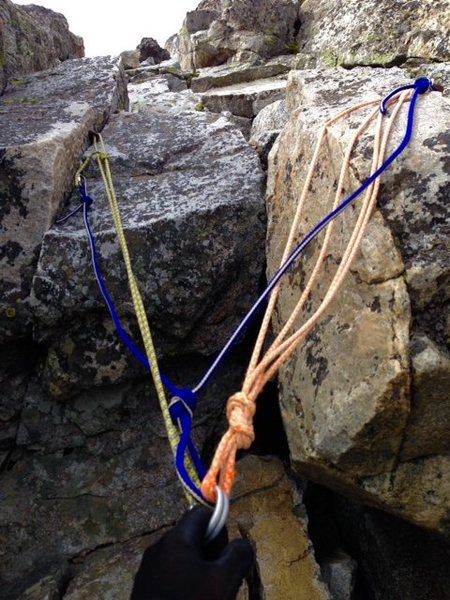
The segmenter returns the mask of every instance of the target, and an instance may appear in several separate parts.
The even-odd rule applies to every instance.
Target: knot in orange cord
[[[250,400],[244,392],[238,392],[229,398],[227,405],[227,417],[230,429],[237,435],[237,449],[246,449],[250,447],[255,437],[252,419],[255,413],[256,408],[254,402]]]
[[[242,392],[238,392],[229,398],[227,405],[227,416],[229,423],[229,427],[218,446],[210,468],[202,483],[201,490],[205,499],[212,503],[216,503],[216,486],[220,485],[225,494],[230,495],[236,474],[235,463],[237,450],[249,448],[255,437],[253,428],[252,419],[255,412],[255,403]]]

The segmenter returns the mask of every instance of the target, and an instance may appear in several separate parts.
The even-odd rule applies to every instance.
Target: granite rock
[[[213,112],[229,111],[234,115],[248,118],[252,118],[256,115],[266,106],[284,97],[286,88],[286,79],[276,78],[268,78],[245,83],[236,84],[218,88],[211,89],[201,94],[202,101],[207,108]]]
[[[128,91],[130,103],[130,111],[140,113],[161,113],[166,115],[166,119],[169,114],[174,115],[181,112],[198,110],[202,98],[188,89],[185,79],[176,77],[170,74],[147,77],[144,81],[131,82],[128,86]]]
[[[46,8],[32,4],[24,6],[18,6],[7,0],[0,0],[0,95],[11,77],[17,77],[54,66],[60,62],[73,58],[80,58],[84,56],[84,47],[82,38],[74,35],[69,30],[67,21],[64,16]]]
[[[153,386],[148,376],[125,385],[106,387],[84,393],[72,399],[70,403],[60,403],[49,398],[36,378],[30,382],[21,414],[17,439],[17,450],[0,476],[2,500],[0,504],[0,577],[3,583],[2,598],[12,600],[44,577],[51,577],[57,581],[60,573],[66,571],[67,565],[81,562],[99,548],[118,545],[173,524],[185,508],[185,499],[177,478]],[[244,370],[234,358],[203,393],[196,412],[193,438],[199,449],[208,452],[217,439],[216,429],[223,426],[223,403],[239,386]],[[183,361],[172,361],[163,365],[164,371],[178,384],[187,385],[204,371],[208,361],[184,357]]]
[[[126,85],[121,67],[107,56],[94,59],[83,59],[66,62],[50,70],[26,77],[15,84],[0,99],[0,124],[2,132],[2,141],[0,145],[0,162],[2,207],[0,211],[0,228],[3,241],[0,256],[2,279],[0,286],[0,342],[26,336],[30,331],[32,311],[29,304],[30,289],[40,250],[42,239],[73,187],[73,178],[82,154],[88,143],[88,131],[102,127],[110,115],[127,105]]]
[[[111,167],[136,276],[146,305],[160,355],[195,351],[206,355],[218,350],[245,313],[256,294],[264,259],[264,229],[263,178],[257,155],[247,144],[239,131],[224,118],[202,112],[181,112],[176,117],[176,128],[171,113],[148,112],[144,114],[124,113],[113,117],[102,133],[111,159]],[[70,392],[72,385],[86,387],[116,381],[126,375],[127,353],[115,336],[94,276],[82,219],[75,217],[65,223],[51,227],[45,235],[33,284],[33,309],[36,337],[49,343],[49,356],[44,370],[45,378],[52,382],[52,393],[61,397]],[[94,168],[88,174],[88,189],[95,203],[91,215],[91,224],[96,236],[100,263],[110,293],[126,327],[135,320],[123,264],[102,182]]]
[[[139,57],[139,50],[131,50],[129,51],[125,51],[120,54],[121,59],[124,70],[130,70],[139,68],[140,64]]]
[[[448,235],[448,163],[450,104],[440,93],[434,92],[420,98],[415,125],[415,135],[407,151],[383,176],[379,201],[358,254],[336,301],[293,359],[280,373],[280,388],[282,407],[292,458],[298,471],[339,491],[389,511],[431,530],[446,531],[450,491],[448,483],[448,421],[444,423],[449,408],[448,357],[440,327],[448,298],[449,265],[445,248]],[[270,275],[279,264],[281,249],[320,126],[327,118],[358,101],[375,98],[408,81],[405,73],[399,70],[364,69],[292,72],[288,85],[287,105],[292,115],[270,154],[268,185],[268,262]],[[328,132],[328,147],[322,152],[299,237],[328,212],[345,145],[359,120],[353,117],[348,122],[335,124]],[[308,304],[306,314],[311,314],[334,272],[357,211],[350,209],[336,222],[329,254],[320,280]],[[316,243],[305,255],[282,288],[274,328],[287,319],[319,248]],[[345,185],[346,195],[368,176],[370,139],[364,135],[353,157],[349,177]],[[391,149],[399,143],[404,126],[400,125],[392,136]],[[414,345],[411,336],[425,336],[431,341]],[[436,406],[442,418],[436,437]],[[427,393],[433,378],[434,395]],[[415,372],[411,370],[411,360],[417,364]]]
[[[291,48],[298,30],[298,0],[259,0],[255,1],[245,0],[235,0],[228,2],[206,0],[200,3],[197,10],[188,14],[182,28],[178,34],[176,42],[178,56],[184,69],[194,71],[200,68],[218,65],[228,62],[244,62],[248,60],[253,62],[288,53]],[[175,45],[172,39],[171,46]]]
[[[150,37],[146,37],[142,39],[137,48],[139,52],[139,62],[143,62],[149,59],[149,58],[153,59],[155,65],[164,61],[170,59],[170,55],[168,51],[160,47],[160,46],[156,40]]]
[[[238,463],[238,475],[234,492],[235,501],[232,507],[229,529],[249,539],[255,550],[257,561],[257,573],[249,584],[251,592],[257,590],[261,596],[267,600],[331,600],[328,591],[320,576],[320,570],[315,560],[312,546],[307,533],[307,520],[304,509],[299,495],[292,482],[288,479],[280,461],[274,458],[249,456]]]
[[[339,551],[321,562],[321,571],[324,581],[330,589],[330,593],[333,600],[353,600],[355,589],[357,564],[355,560],[343,551]]]
[[[281,131],[286,124],[289,116],[286,107],[286,101],[282,99],[266,106],[257,114],[252,123],[249,142],[252,147],[257,151],[264,167],[267,167],[268,161],[268,156],[271,149]]]
[[[236,486],[236,500],[233,505],[228,526],[231,538],[246,536],[255,548],[257,560],[257,575],[242,586],[238,600],[248,600],[258,594],[268,600],[331,600],[326,587],[320,579],[320,572],[307,536],[305,518],[296,515],[303,510],[300,499],[296,496],[291,482],[287,479],[282,465],[277,459],[248,457],[239,462],[239,476]],[[156,533],[96,551],[79,559],[75,565],[75,573],[69,584],[64,600],[87,600],[94,597],[99,600],[127,600],[143,550],[158,539],[167,530],[163,528]]]
[[[406,2],[393,2],[389,0],[366,0],[362,3],[358,0],[305,0],[300,7],[299,16],[301,27],[297,38],[299,43],[299,64],[303,65],[332,67],[337,65],[352,67],[365,65],[386,67],[404,64],[409,58],[423,62],[444,62],[450,60],[450,5],[448,0],[425,0]]]
[[[447,540],[380,511],[356,504],[343,498],[335,498],[333,511],[338,521],[346,546],[351,549],[352,556],[357,559],[359,572],[364,573],[365,587],[365,597],[370,597],[376,600],[415,600],[419,599],[438,600],[447,597],[450,584],[450,574],[447,567],[450,559],[450,546]]]
[[[191,89],[195,92],[204,92],[210,89],[242,83],[248,83],[252,81],[275,77],[289,72],[295,63],[295,59],[288,55],[269,60],[261,64],[244,63],[228,64],[200,69],[197,72],[191,83]]]

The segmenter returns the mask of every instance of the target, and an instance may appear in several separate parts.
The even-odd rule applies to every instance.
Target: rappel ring
[[[208,525],[206,536],[206,541],[207,543],[213,540],[218,535],[225,525],[229,512],[230,503],[228,495],[218,486],[216,487],[217,499],[213,514]]]

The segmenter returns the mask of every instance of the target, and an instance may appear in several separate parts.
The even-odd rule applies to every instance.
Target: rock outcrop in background
[[[45,69],[66,60],[84,56],[84,47],[82,38],[73,34],[69,31],[67,21],[64,16],[43,7],[32,4],[19,7],[8,0],[0,0],[0,95],[5,88],[9,79],[18,77],[36,71]]]
[[[219,65],[229,62],[233,63],[246,62],[259,62],[263,59],[286,54],[297,49],[296,37],[300,24],[298,17],[298,2],[294,0],[259,0],[256,5],[252,0],[227,1],[221,0],[203,0],[195,11],[189,12],[178,35],[169,41],[167,48],[175,58],[179,58],[182,68],[190,70]]]
[[[450,2],[292,1],[204,0],[162,50],[150,37],[120,57],[80,58],[83,41],[69,33],[64,18],[39,7],[18,7],[0,0],[2,48],[9,48],[1,65],[10,82],[0,99],[0,216],[2,281],[0,285],[0,575],[4,600],[126,599],[142,550],[175,522],[185,508],[148,375],[119,341],[92,272],[89,248],[81,213],[60,224],[54,222],[80,202],[72,182],[81,158],[91,152],[92,132],[102,132],[108,151],[135,270],[153,329],[163,369],[178,385],[194,385],[258,294],[267,262],[269,275],[274,271],[316,136],[323,119],[367,96],[376,98],[418,76],[435,77],[449,89]],[[280,399],[291,457],[247,456],[241,463],[230,529],[251,539],[259,562],[238,600],[418,600],[415,592],[428,593],[427,600],[441,600],[449,585],[447,570],[435,568],[428,589],[419,587],[431,569],[422,552],[444,563],[449,547],[434,535],[448,536],[450,378],[448,296],[448,166],[450,105],[447,92],[421,96],[412,146],[384,176],[378,206],[341,295],[304,347],[279,375]],[[85,174],[93,202],[91,218],[104,277],[126,330],[136,342],[139,337],[106,197],[94,163]],[[199,400],[193,436],[207,463],[224,426],[223,407],[227,397],[241,387],[252,331]],[[326,208],[325,181],[332,186],[349,129],[338,125],[331,130],[302,234]],[[366,506],[355,507],[342,497],[335,504],[336,514],[315,530],[314,486],[299,478],[306,476]],[[285,320],[314,254],[313,249],[284,283],[274,329]],[[322,286],[336,265],[354,214],[351,209],[338,222]],[[280,452],[274,412],[258,432],[254,453]],[[367,176],[370,139],[364,138],[351,166],[347,191]],[[372,512],[376,506],[416,525]],[[326,540],[342,520],[349,530]],[[24,60],[32,39],[37,62]],[[30,27],[56,31],[53,38]],[[313,519],[308,525],[304,500]],[[389,529],[400,534],[390,541]]]

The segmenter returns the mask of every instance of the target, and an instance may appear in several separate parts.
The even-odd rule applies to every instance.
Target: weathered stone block
[[[2,246],[0,256],[2,279],[0,283],[0,342],[26,335],[30,330],[32,311],[29,304],[29,293],[40,250],[42,239],[73,187],[73,178],[82,154],[88,143],[88,131],[102,127],[110,114],[126,106],[127,98],[123,72],[116,62],[107,57],[93,59],[84,59],[67,62],[51,70],[27,77],[0,98],[0,124],[2,135],[0,146],[0,191],[1,197],[0,224],[2,235]]]
[[[264,260],[264,223],[263,176],[256,153],[248,146],[240,132],[225,119],[208,113],[182,112],[175,117],[167,113],[125,114],[113,117],[103,133],[111,159],[111,167],[136,275],[145,302],[159,352],[163,354],[190,352],[209,354],[219,349],[257,295],[258,283]],[[93,274],[82,216],[78,215],[67,222],[52,227],[45,236],[33,287],[33,310],[36,336],[47,339],[50,347],[45,373],[54,394],[62,396],[76,383],[84,388],[117,380],[126,375],[126,363],[130,360],[137,364],[116,336]],[[95,169],[88,174],[88,190],[94,200],[91,221],[96,236],[100,263],[110,293],[125,324],[135,321],[126,275],[103,186]]]
[[[18,6],[7,0],[0,0],[0,95],[3,91],[9,78],[20,76],[36,71],[43,70],[58,64],[62,61],[73,58],[80,58],[84,56],[83,40],[69,31],[67,20],[63,15],[43,7],[32,4],[24,6]]]
[[[425,0],[408,2],[393,2],[389,0],[366,0],[362,3],[358,0],[305,0],[300,7],[299,16],[301,27],[298,35],[300,63],[328,67],[339,65],[349,67],[366,65],[388,67],[402,64],[410,58],[423,62],[430,61],[444,62],[450,60],[450,14],[448,1]]]
[[[202,101],[207,108],[213,112],[229,111],[235,115],[248,118],[252,118],[256,115],[266,106],[284,97],[286,88],[286,80],[277,78],[268,78],[247,83],[243,83],[212,89],[201,94]]]
[[[450,492],[448,484],[448,421],[444,424],[449,408],[448,359],[441,328],[434,326],[442,321],[448,296],[449,264],[445,248],[448,235],[448,180],[447,167],[450,103],[438,92],[419,97],[413,140],[403,155],[383,174],[379,201],[358,254],[336,301],[293,359],[281,372],[280,383],[283,412],[293,459],[299,471],[326,484],[431,529],[445,530]],[[269,232],[268,237],[269,274],[278,266],[282,248],[321,124],[329,117],[358,102],[384,94],[409,80],[401,70],[356,69],[327,71],[293,72],[288,82],[287,104],[292,115],[270,155],[268,189]],[[361,118],[356,116],[330,127],[298,235],[302,237],[329,211],[346,144]],[[358,202],[336,221],[324,270],[305,312],[307,317],[319,303],[335,271],[358,210]],[[282,287],[275,327],[286,321],[312,268],[320,244],[312,244]],[[365,134],[354,153],[345,187],[345,197],[369,175],[371,139]],[[393,133],[389,152],[398,145],[405,129],[406,107],[400,124]],[[411,334],[429,337],[428,348],[411,343]],[[436,431],[436,407],[443,418]],[[434,394],[429,394],[429,380],[433,379]],[[432,488],[433,502],[426,500]]]
[[[245,0],[237,2],[224,2],[206,0],[198,5],[197,10],[189,13],[177,37],[176,44],[171,39],[170,48],[175,46],[182,65],[187,70],[194,70],[204,67],[220,65],[228,61],[236,63],[247,61],[257,63],[262,59],[289,53],[300,25],[297,20],[299,2],[295,0]]]

